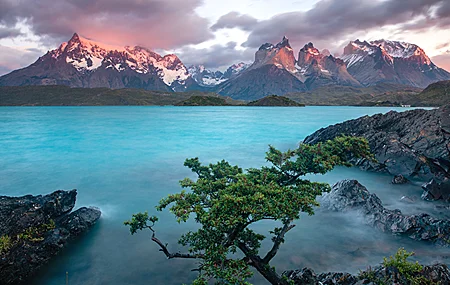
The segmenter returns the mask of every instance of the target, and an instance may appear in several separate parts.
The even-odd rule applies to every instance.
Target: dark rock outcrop
[[[408,180],[401,174],[397,174],[399,175],[395,175],[392,180],[392,184],[404,184],[408,182]]]
[[[35,272],[55,255],[71,240],[89,229],[100,218],[101,212],[96,208],[89,208],[83,207],[75,211],[71,212],[75,205],[77,190],[65,191],[60,190],[44,196],[35,196],[29,195],[21,197],[12,197],[0,196],[0,235],[4,240],[4,246],[0,254],[0,284],[21,284],[36,273]]]
[[[398,269],[394,267],[387,267],[379,266],[363,271],[357,276],[347,273],[337,273],[333,272],[329,273],[324,273],[317,275],[312,269],[306,268],[299,270],[286,271],[282,274],[295,283],[297,285],[351,285],[374,284],[381,284],[392,285],[397,284],[408,285],[419,284],[411,282],[411,278],[417,278],[416,280],[420,280],[418,277],[434,283],[423,283],[426,284],[450,284],[450,270],[445,264],[434,264],[436,265],[424,266],[421,271],[410,276],[401,275]]]
[[[427,110],[417,109],[404,112],[398,112],[392,111],[385,114],[378,114],[371,116],[366,116],[320,129],[305,139],[304,143],[315,143],[328,140],[340,135],[361,136],[367,139],[378,163],[373,163],[366,160],[353,161],[364,170],[384,171],[394,175],[402,175],[407,178],[416,177],[423,179],[435,179],[437,184],[447,189],[445,193],[450,193],[446,182],[450,176],[450,104],[439,109]]]
[[[371,194],[365,187],[355,180],[342,180],[333,185],[332,189],[329,193],[325,193],[319,200],[322,208],[334,211],[343,211],[356,210],[363,218],[365,223],[378,229],[384,232],[400,235],[403,235],[415,240],[431,242],[444,247],[450,247],[450,221],[437,219],[425,214],[413,215],[409,216],[402,214],[400,210],[390,210],[385,208],[380,200],[375,194]]]
[[[432,179],[427,183],[426,183],[421,187],[425,190],[424,191],[422,195],[422,199],[430,201],[437,200],[444,200],[448,202],[450,202],[450,180],[448,179],[444,179],[444,180],[440,182],[436,181],[436,179]]]

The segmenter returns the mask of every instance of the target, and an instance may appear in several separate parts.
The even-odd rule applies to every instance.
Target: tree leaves
[[[314,145],[301,144],[297,149],[282,152],[270,145],[265,159],[272,164],[268,167],[252,168],[244,172],[240,167],[231,165],[224,160],[206,166],[201,164],[198,158],[186,159],[184,165],[197,175],[197,180],[186,178],[180,181],[182,191],[162,199],[156,207],[158,211],[168,208],[180,222],[186,222],[191,216],[202,226],[197,230],[188,232],[180,237],[179,243],[189,248],[190,254],[171,255],[163,245],[166,255],[176,257],[191,256],[201,256],[202,260],[199,277],[193,284],[203,284],[213,278],[220,284],[246,284],[246,280],[252,273],[249,266],[254,266],[271,284],[287,284],[286,280],[280,277],[268,263],[277,252],[279,247],[284,241],[284,235],[293,228],[292,221],[299,219],[301,212],[313,216],[315,207],[319,206],[316,197],[331,190],[327,183],[313,182],[300,178],[307,174],[324,174],[339,165],[350,166],[349,160],[353,158],[362,158],[373,159],[366,139],[344,136]],[[258,255],[264,235],[255,232],[248,226],[263,220],[281,221],[282,227],[276,227],[271,231],[273,246],[264,259]],[[145,228],[152,230],[157,217],[150,217],[147,212],[133,215],[131,221],[126,221],[132,234]],[[238,248],[246,258],[235,257]]]

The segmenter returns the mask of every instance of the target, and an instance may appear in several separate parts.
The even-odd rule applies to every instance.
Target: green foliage
[[[395,255],[384,259],[382,264],[384,268],[394,268],[398,271],[400,279],[404,281],[406,285],[406,284],[415,285],[438,285],[439,283],[434,282],[427,279],[423,276],[419,276],[423,269],[423,267],[417,262],[411,262],[407,260],[407,259],[415,254],[412,252],[408,252],[403,248],[399,248]],[[383,278],[377,277],[377,274],[370,267],[365,271],[361,271],[359,274],[359,279],[368,281],[372,282],[377,285],[384,285],[391,284],[395,281],[393,276],[384,276]]]
[[[373,159],[366,139],[351,137],[339,137],[332,140],[314,145],[301,144],[297,149],[282,152],[270,146],[265,158],[271,165],[258,168],[251,168],[246,171],[223,160],[215,164],[202,165],[198,158],[187,159],[184,164],[197,175],[197,180],[186,178],[180,181],[182,191],[162,199],[157,207],[158,212],[168,207],[179,222],[186,222],[191,216],[202,226],[197,230],[184,233],[179,240],[180,245],[187,246],[192,257],[200,257],[202,261],[199,269],[201,274],[193,284],[206,284],[207,280],[215,279],[218,284],[248,284],[245,280],[253,274],[249,266],[255,267],[271,284],[289,284],[289,282],[278,275],[273,267],[269,265],[270,260],[274,257],[287,232],[295,226],[290,223],[300,218],[300,213],[314,215],[314,207],[319,206],[316,197],[330,190],[330,186],[326,183],[313,182],[300,178],[308,173],[323,174],[339,165],[350,166],[349,157],[364,157]],[[261,243],[267,236],[256,232],[248,226],[263,220],[279,221],[280,225],[269,232],[272,238],[273,248],[263,257],[259,256]],[[132,234],[147,228],[153,231],[153,226],[157,219],[146,212],[133,215],[131,220],[124,222],[129,226]],[[246,258],[233,258],[238,249],[244,254]],[[163,252],[167,247],[160,245]],[[164,252],[171,258],[171,254]]]
[[[286,97],[282,96],[272,95],[270,95],[254,101],[249,102],[247,105],[250,106],[284,106],[289,107],[287,106],[294,107],[304,107],[305,105],[292,100]]]
[[[32,242],[40,242],[44,240],[44,236],[43,235],[49,231],[55,229],[55,223],[51,218],[48,223],[42,224],[36,227],[30,227],[25,230],[25,231],[17,235],[17,239],[20,240]]]
[[[13,244],[10,237],[8,235],[4,235],[0,237],[0,254],[2,254],[7,253],[12,246]]]
[[[133,214],[131,220],[127,221],[124,222],[124,225],[130,226],[130,230],[131,234],[135,234],[138,230],[141,230],[145,228],[149,228],[152,227],[148,225],[148,222],[152,223],[152,226],[157,220],[158,222],[158,218],[155,216],[149,216],[147,211],[143,213],[141,213]]]
[[[237,105],[238,101],[228,102],[226,97],[216,96],[200,96],[196,95],[198,96],[192,96],[186,100],[180,102],[175,105],[178,106],[226,106]]]
[[[398,270],[401,275],[406,277],[410,281],[415,273],[422,271],[423,267],[416,261],[415,263],[407,260],[410,257],[414,255],[414,252],[408,252],[403,248],[399,248],[395,255],[388,258],[384,258],[383,263],[383,267],[394,267]]]

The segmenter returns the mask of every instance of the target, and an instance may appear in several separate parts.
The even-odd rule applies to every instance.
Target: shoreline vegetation
[[[189,92],[177,92],[151,91],[140,89],[79,88],[73,88],[61,85],[31,86],[0,86],[0,106],[287,106],[291,107],[312,106],[359,106],[374,107],[378,106],[397,107],[407,106],[416,107],[438,107],[448,102],[448,87],[450,80],[432,84],[423,90],[413,87],[401,85],[382,83],[374,86],[358,88],[347,86],[324,86],[312,91],[304,92],[288,93],[282,96],[270,95],[251,102],[240,100],[236,100],[210,92],[193,91]]]

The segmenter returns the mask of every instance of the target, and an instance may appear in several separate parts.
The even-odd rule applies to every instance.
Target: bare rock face
[[[362,85],[352,76],[348,73],[346,65],[344,61],[338,58],[333,57],[327,50],[321,52],[310,42],[303,47],[299,52],[297,64],[299,71],[305,78],[305,83],[309,89],[315,89],[321,86],[328,85],[339,85],[361,87]]]
[[[62,249],[67,243],[93,226],[100,217],[101,213],[98,209],[83,207],[75,211],[71,212],[74,207],[77,194],[76,190],[67,191],[59,190],[44,196],[35,196],[29,195],[21,197],[12,197],[0,196],[0,235],[3,239],[3,248],[0,252],[0,284],[22,284]]]
[[[400,210],[390,210],[385,208],[380,200],[375,194],[371,194],[365,187],[355,180],[342,180],[332,186],[332,190],[328,193],[323,194],[320,200],[321,207],[333,211],[343,211],[356,210],[364,219],[365,223],[387,233],[406,236],[414,240],[430,242],[443,247],[449,247],[450,233],[450,221],[437,219],[425,214],[413,215],[409,216],[402,214]]]
[[[342,135],[358,136],[365,137],[369,142],[370,148],[379,163],[373,163],[366,160],[353,160],[354,164],[366,170],[386,172],[392,175],[401,175],[406,178],[417,177],[426,180],[434,178],[438,186],[447,194],[449,185],[448,180],[450,176],[450,133],[449,129],[450,113],[450,107],[448,105],[438,109],[430,110],[423,110],[419,109],[399,113],[394,111],[384,114],[378,114],[371,116],[366,116],[320,129],[305,139],[304,143],[312,144],[330,139]],[[446,195],[432,198],[437,199]]]
[[[243,100],[256,100],[269,95],[282,95],[287,93],[301,90],[302,91],[306,90],[305,85],[292,74],[285,69],[272,64],[268,64],[254,69],[249,68],[236,77],[216,86],[215,91],[221,95],[228,96],[234,99]]]

